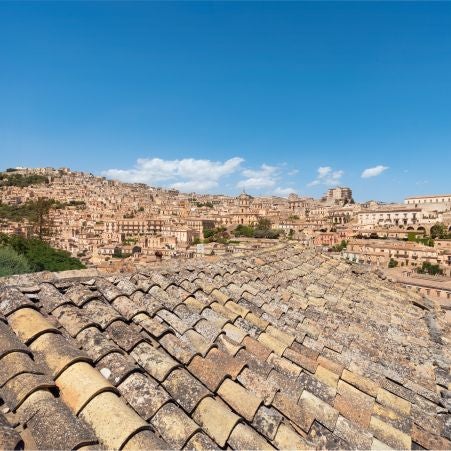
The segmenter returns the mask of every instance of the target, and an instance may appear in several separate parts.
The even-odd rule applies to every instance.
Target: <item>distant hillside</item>
[[[5,186],[11,186],[24,187],[32,185],[43,184],[48,184],[49,182],[47,177],[42,175],[37,174],[33,174],[25,175],[16,173],[12,170],[0,173],[0,187]]]

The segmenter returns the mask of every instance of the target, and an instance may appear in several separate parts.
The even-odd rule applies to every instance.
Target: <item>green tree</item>
[[[430,234],[431,238],[436,239],[446,239],[448,235],[447,232],[446,226],[442,223],[437,223],[431,227]]]
[[[8,246],[6,247],[0,247],[0,277],[12,275],[17,274],[27,273],[31,271],[31,269],[26,258],[22,255],[21,255],[12,248]]]
[[[443,275],[443,271],[438,264],[433,264],[429,262],[423,262],[421,268],[417,268],[417,272],[421,274],[438,275]]]
[[[41,241],[47,238],[51,235],[51,222],[49,218],[49,213],[55,200],[51,199],[39,198],[35,204],[35,211],[31,218],[34,233]]]
[[[270,230],[271,228],[271,222],[268,218],[261,217],[258,221],[256,227],[256,229],[261,230]]]
[[[115,247],[113,253],[113,257],[118,258],[122,258],[123,256],[122,249],[121,249],[117,247]]]
[[[232,233],[237,237],[241,236],[248,237],[253,237],[254,235],[255,230],[252,226],[248,226],[240,224],[234,229]]]
[[[389,269],[390,268],[394,268],[398,266],[398,261],[392,258],[390,258],[390,260],[388,264]]]
[[[336,252],[340,252],[346,248],[348,243],[346,240],[342,240],[340,244],[334,245],[332,248],[332,250]]]
[[[203,234],[204,234],[204,238],[209,238],[216,234],[216,229],[204,229]]]
[[[47,270],[50,271],[59,271],[75,269],[81,269],[86,267],[77,259],[73,257],[66,251],[55,249],[44,242],[36,238],[28,239],[24,237],[15,235],[11,236],[0,234],[0,248],[10,247],[17,253],[25,258],[29,266],[29,271],[34,272]]]

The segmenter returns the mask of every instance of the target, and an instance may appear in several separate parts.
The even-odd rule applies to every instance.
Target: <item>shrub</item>
[[[443,271],[438,264],[433,264],[429,262],[423,262],[421,267],[416,269],[417,272],[421,274],[438,275],[443,275]]]
[[[29,267],[26,272],[49,271],[61,271],[75,269],[82,269],[86,267],[76,258],[72,257],[68,252],[53,248],[46,243],[38,239],[28,239],[18,235],[9,236],[2,234],[0,237],[0,246],[12,248],[16,253],[25,258]]]
[[[393,268],[398,266],[398,261],[394,260],[396,259],[391,258],[388,264],[389,269],[390,268]]]
[[[21,255],[12,248],[8,246],[4,247],[0,247],[0,276],[7,276],[17,274],[27,273],[31,271],[30,267],[26,258],[22,255]]]

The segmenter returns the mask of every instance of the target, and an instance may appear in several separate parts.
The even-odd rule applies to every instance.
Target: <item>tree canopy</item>
[[[85,268],[82,262],[76,258],[72,257],[68,252],[54,248],[42,241],[36,238],[28,239],[21,236],[0,234],[0,249],[5,257],[0,263],[5,271],[9,268],[18,268],[18,272],[22,268],[22,272],[55,271],[59,271]],[[15,254],[11,253],[8,249],[14,250]],[[16,254],[21,257],[20,262],[17,258]]]
[[[441,223],[436,223],[436,224],[432,226],[430,232],[431,238],[436,239],[444,239],[448,238],[448,233],[445,224]]]

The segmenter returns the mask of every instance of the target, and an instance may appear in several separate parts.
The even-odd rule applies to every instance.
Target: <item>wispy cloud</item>
[[[293,188],[279,186],[279,183],[282,181],[284,174],[282,169],[283,165],[279,166],[273,166],[265,164],[262,164],[259,169],[244,169],[240,174],[246,178],[239,180],[236,186],[241,189],[243,188],[256,191],[263,194],[271,194],[284,197],[295,191]]]
[[[247,169],[243,170],[241,174],[245,177],[237,183],[237,188],[244,188],[260,190],[263,189],[269,189],[273,188],[276,184],[281,170],[277,167],[264,164],[259,169],[255,170],[251,169]]]
[[[138,183],[145,183],[149,185],[161,185],[186,191],[190,191],[205,192],[217,187],[221,179],[235,173],[240,169],[244,159],[240,157],[235,157],[224,161],[215,161],[191,158],[171,160],[165,160],[158,158],[144,158],[138,159],[134,168],[130,169],[111,169],[101,172],[104,176],[125,182]]]
[[[297,190],[294,189],[289,187],[286,188],[278,187],[273,190],[272,194],[276,196],[283,197],[287,197],[291,194],[293,193],[297,193]]]
[[[377,165],[377,166],[365,169],[361,174],[361,178],[369,178],[373,177],[378,176],[388,169],[389,169],[389,167],[381,165]]]
[[[286,169],[283,164],[275,166],[263,164],[256,169],[243,167],[244,159],[240,157],[235,157],[224,161],[214,161],[206,159],[199,159],[189,158],[169,160],[158,158],[139,158],[133,168],[127,169],[108,169],[101,173],[106,177],[128,183],[145,183],[151,186],[159,186],[178,189],[183,192],[222,192],[229,191],[232,186],[236,189],[245,188],[251,192],[262,194],[285,196],[297,190],[284,186],[283,181]]]
[[[344,174],[344,170],[333,170],[329,165],[324,167],[319,167],[317,171],[317,175],[316,179],[309,183],[308,186],[324,185],[331,186],[338,185],[341,181],[341,179]]]

